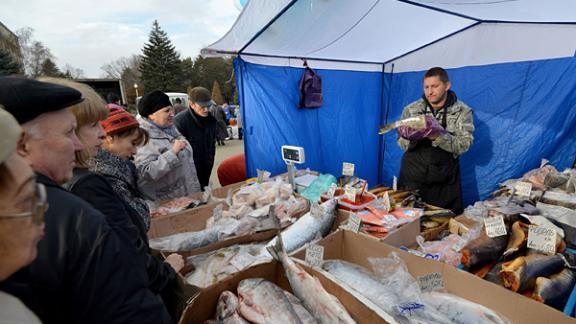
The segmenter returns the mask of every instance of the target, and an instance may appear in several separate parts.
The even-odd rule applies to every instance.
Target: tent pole
[[[241,87],[240,91],[241,95],[239,99],[240,111],[240,118],[242,118],[243,136],[243,141],[245,160],[247,175],[248,178],[250,178],[250,170],[248,169],[248,165],[249,157],[247,149],[248,130],[246,120],[247,120],[245,103],[244,84],[244,76],[245,72],[243,66],[244,68],[244,62],[242,58],[238,55],[237,57],[240,74],[240,79]]]
[[[386,64],[382,64],[382,83],[381,106],[381,113],[380,122],[382,126],[388,124],[388,118],[390,109],[392,89],[392,84],[394,72],[394,62],[391,65],[390,79],[387,91],[388,99],[386,103],[384,103],[384,97],[385,89],[384,85],[385,75],[385,68]],[[384,184],[384,176],[382,170],[384,162],[384,158],[386,147],[386,142],[384,139],[384,135],[380,135],[380,149],[379,162],[378,166],[379,168],[378,172],[379,182]]]
[[[384,183],[383,182],[382,168],[383,164],[384,156],[383,144],[384,146],[383,136],[379,135],[379,144],[378,148],[379,152],[378,171],[378,184]],[[381,85],[380,108],[380,124],[382,125],[384,113],[384,86],[385,64],[382,64],[381,75]]]

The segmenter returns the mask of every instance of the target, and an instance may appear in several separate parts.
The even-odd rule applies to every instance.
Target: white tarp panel
[[[392,0],[366,0],[358,1],[336,0],[325,1],[311,0],[299,0],[252,43],[244,52],[262,54],[272,56],[290,56],[368,62],[383,62],[389,60],[463,28],[472,25],[475,21]]]
[[[408,2],[424,5],[456,13],[480,20],[512,21],[517,22],[576,22],[576,1],[572,0],[413,0]]]
[[[576,25],[522,24],[492,24],[485,23],[476,26],[463,33],[459,33],[443,40],[393,61],[395,72],[401,72],[425,70],[433,66],[441,66],[445,68],[454,68],[468,66],[547,59],[574,56],[576,51],[576,42],[572,41],[576,39]],[[386,64],[386,72],[390,71],[391,64]]]
[[[310,67],[314,69],[346,70],[353,71],[376,72],[382,72],[382,64],[366,63],[357,63],[341,62],[307,59],[307,62]],[[298,58],[282,58],[272,57],[254,56],[243,54],[239,56],[246,62],[270,66],[290,67],[303,68],[303,60]]]
[[[292,1],[290,0],[249,0],[243,10],[230,30],[218,41],[202,50],[201,54],[205,56],[217,55],[219,53],[236,53],[245,45]]]

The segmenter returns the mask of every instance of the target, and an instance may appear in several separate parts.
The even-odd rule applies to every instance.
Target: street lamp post
[[[136,94],[136,98],[139,96],[138,91],[138,84],[135,83],[134,86]]]

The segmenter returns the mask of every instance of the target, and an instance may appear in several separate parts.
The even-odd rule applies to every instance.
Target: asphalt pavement
[[[216,153],[215,160],[210,179],[213,188],[217,188],[220,187],[220,183],[219,183],[217,175],[217,171],[218,167],[222,161],[231,156],[245,152],[244,151],[244,144],[243,140],[233,139],[225,141],[225,146],[220,146],[216,145]]]

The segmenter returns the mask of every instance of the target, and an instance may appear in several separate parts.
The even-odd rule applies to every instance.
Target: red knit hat
[[[107,119],[100,122],[106,134],[107,135],[111,135],[128,130],[134,128],[138,128],[139,124],[137,120],[128,112],[121,108],[117,107],[110,107],[109,115]]]

